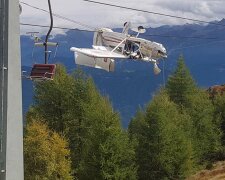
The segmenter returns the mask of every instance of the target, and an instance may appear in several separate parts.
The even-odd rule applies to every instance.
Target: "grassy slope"
[[[221,161],[216,163],[215,163],[211,169],[209,170],[203,170],[192,176],[186,179],[189,180],[225,180],[225,161]]]

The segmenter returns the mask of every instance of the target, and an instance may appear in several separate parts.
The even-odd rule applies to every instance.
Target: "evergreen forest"
[[[184,57],[180,56],[177,61],[177,65],[174,71],[169,77],[165,86],[160,88],[145,107],[137,109],[136,115],[131,119],[128,129],[122,128],[120,114],[114,110],[108,96],[102,96],[91,78],[79,69],[68,75],[64,66],[58,65],[54,80],[35,83],[34,102],[26,115],[26,121],[24,133],[24,145],[25,179],[30,180],[124,180],[141,180],[184,179],[202,169],[210,168],[215,161],[225,160],[225,95],[220,94],[211,97],[206,90],[199,87],[186,66]]]

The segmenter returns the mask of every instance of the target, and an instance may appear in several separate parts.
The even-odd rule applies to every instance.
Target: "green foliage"
[[[94,85],[93,81],[80,71],[75,72],[72,76],[67,75],[65,68],[58,66],[56,75],[53,81],[43,82],[36,84],[35,93],[35,104],[29,113],[28,113],[31,117],[37,114],[43,118],[50,128],[60,133],[64,134],[69,141],[69,145],[71,152],[72,167],[75,172],[75,176],[79,179],[136,179],[136,167],[134,163],[134,149],[128,138],[126,133],[122,131],[118,114],[114,112],[112,107],[107,98],[101,96]]]
[[[136,175],[136,171],[134,159],[134,150],[129,141],[127,134],[124,133],[121,128],[118,114],[113,111],[108,99],[107,99],[99,95],[99,93],[92,87],[88,94],[91,96],[89,104],[86,105],[85,110],[85,114],[86,118],[85,121],[86,133],[84,137],[86,142],[83,148],[85,149],[82,155],[82,163],[87,165],[80,168],[80,179],[135,179]]]
[[[166,85],[166,89],[172,101],[173,101],[177,104],[184,106],[188,105],[189,102],[188,97],[195,93],[197,87],[192,77],[191,76],[189,71],[185,65],[183,56],[180,56],[177,63],[177,67],[173,74],[170,76]]]
[[[177,67],[174,73],[169,78],[165,89],[158,94],[147,107],[146,111],[138,111],[137,115],[132,120],[129,126],[130,139],[134,142],[136,151],[136,160],[138,167],[138,175],[139,179],[183,179],[190,173],[213,161],[213,157],[218,156],[218,152],[223,153],[221,150],[221,142],[220,119],[223,119],[222,129],[225,129],[224,120],[225,114],[224,108],[225,100],[221,97],[214,100],[214,107],[210,100],[208,94],[197,87],[189,71],[185,65],[183,57],[181,55],[178,60]]]
[[[145,112],[141,109],[139,108],[134,118],[131,120],[128,128],[129,134],[133,140],[141,133],[138,133],[142,131],[142,129],[143,125],[144,127],[145,121]]]
[[[175,104],[169,100],[168,96],[165,92],[161,92],[156,96],[154,98],[147,108],[146,114],[139,112],[136,117],[133,119],[129,128],[129,131],[132,135],[132,137],[137,139],[136,156],[138,167],[138,173],[139,179],[181,179],[191,172],[193,164],[192,159],[192,148],[190,140],[186,136],[185,132],[183,130],[183,124],[182,120],[185,120],[185,116],[179,113]]]
[[[215,96],[214,100],[213,98],[213,102],[215,109],[215,118],[217,118],[221,121],[219,121],[222,133],[222,145],[225,146],[225,94],[223,95],[219,95]]]
[[[58,134],[49,130],[47,126],[39,121],[32,121],[28,123],[26,129],[26,133],[24,139],[25,175],[25,179],[30,180],[58,180],[62,179],[67,180],[72,180],[71,171],[70,151],[68,149],[68,145],[67,141]]]
[[[192,140],[194,151],[194,157],[197,162],[201,164],[208,161],[208,157],[217,152],[220,148],[220,139],[221,133],[218,124],[218,119],[214,119],[214,108],[208,96],[205,91],[203,91],[197,87],[187,68],[184,63],[182,55],[178,60],[177,67],[175,71],[169,79],[166,88],[171,100],[176,103],[179,107],[180,111],[186,113],[190,116],[191,120],[192,128],[186,130]]]
[[[103,167],[102,171],[103,179],[121,179],[125,180],[128,179],[133,180],[137,179],[136,174],[137,176],[137,169],[134,158],[135,158],[135,153],[134,148],[131,144],[126,133],[121,133],[121,132],[116,135],[113,137],[109,138],[108,137],[106,142],[100,146],[100,151],[102,155],[101,158],[101,166]]]
[[[81,141],[80,137],[82,132],[82,123],[84,111],[82,108],[85,100],[88,104],[88,97],[86,89],[88,88],[88,84],[87,80],[81,81],[79,78],[75,79],[73,77],[66,74],[66,69],[61,66],[57,66],[57,69],[55,77],[53,81],[47,81],[36,84],[34,97],[35,101],[35,105],[33,107],[33,111],[39,114],[43,118],[50,128],[60,133],[64,134],[69,141],[69,146],[71,150],[71,154],[72,164],[73,170],[79,164],[81,152]],[[81,72],[77,72],[76,76],[81,76]],[[34,112],[32,115],[35,116]]]
[[[192,141],[194,146],[195,152],[195,156],[196,160],[198,159],[199,163],[202,164],[205,162],[209,161],[209,157],[213,155],[219,151],[221,147],[221,141],[220,143],[221,136],[221,132],[219,126],[218,120],[214,115],[214,107],[212,103],[209,99],[208,94],[204,91],[199,90],[189,98],[189,106],[186,108],[186,112],[190,115],[193,125],[193,127],[191,131],[192,135]]]

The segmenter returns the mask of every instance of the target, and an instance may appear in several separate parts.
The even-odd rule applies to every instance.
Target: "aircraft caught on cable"
[[[74,52],[75,56],[75,64],[82,65],[96,68],[103,69],[107,71],[114,71],[115,67],[115,63],[114,58],[122,59],[139,60],[147,62],[150,62],[154,64],[154,73],[158,74],[162,71],[157,67],[158,60],[163,58],[167,58],[167,53],[165,48],[162,44],[155,42],[150,41],[142,38],[138,38],[140,33],[145,33],[146,31],[141,25],[137,28],[131,28],[131,22],[126,22],[123,29],[122,33],[114,32],[110,29],[106,28],[102,28],[98,30],[94,33],[93,44],[92,49],[88,48],[81,48],[71,47],[70,50]],[[135,36],[128,34],[129,29],[130,29],[138,34]]]

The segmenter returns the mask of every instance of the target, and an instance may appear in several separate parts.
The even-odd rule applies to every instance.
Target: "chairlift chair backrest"
[[[30,79],[33,80],[40,80],[38,81],[47,80],[53,80],[54,74],[55,74],[56,66],[55,64],[34,64],[34,65],[31,71],[30,75]]]

